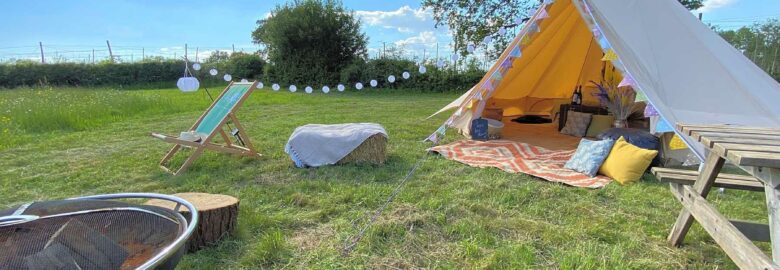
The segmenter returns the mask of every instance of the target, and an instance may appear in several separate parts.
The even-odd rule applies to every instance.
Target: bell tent
[[[435,114],[452,109],[456,110],[444,125],[467,132],[472,119],[481,117],[486,108],[497,108],[503,110],[503,116],[538,115],[551,115],[560,104],[569,103],[575,87],[612,76],[624,84],[631,85],[659,114],[662,123],[723,124],[769,127],[780,127],[780,85],[741,53],[729,44],[675,0],[546,0],[478,84]],[[583,104],[598,104],[598,100],[585,90]],[[689,137],[681,136],[688,146],[695,145]],[[693,147],[694,151],[700,158],[704,156],[703,150]]]

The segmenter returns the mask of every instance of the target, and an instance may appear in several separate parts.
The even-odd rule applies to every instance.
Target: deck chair
[[[150,133],[153,137],[175,145],[163,158],[160,162],[160,166],[167,172],[177,175],[183,172],[206,150],[210,150],[242,156],[254,157],[261,156],[255,149],[245,131],[235,115],[237,110],[256,87],[257,81],[248,83],[230,83],[195,123],[190,130],[198,133],[201,139],[195,142],[181,139],[177,137],[154,133]],[[168,163],[183,146],[195,149],[179,169],[170,168]],[[235,131],[230,131],[244,146],[234,144],[225,129],[229,119],[235,126]],[[218,135],[224,140],[223,144],[214,143],[213,138]]]

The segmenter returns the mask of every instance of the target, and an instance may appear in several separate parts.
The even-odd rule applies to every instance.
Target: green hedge
[[[133,87],[172,85],[183,75],[184,61],[154,59],[136,63],[114,63],[80,64],[72,63],[42,64],[27,62],[0,65],[0,88],[55,86],[93,87],[98,86]],[[485,73],[472,65],[464,70],[442,69],[427,64],[428,71],[425,75],[418,72],[419,66],[412,61],[395,59],[366,60],[358,60],[332,77],[340,78],[340,82],[314,82],[310,85],[317,88],[327,84],[331,86],[340,83],[353,87],[356,82],[362,82],[368,87],[370,80],[376,79],[382,88],[413,89],[431,92],[464,91],[478,82]],[[303,83],[295,78],[282,78],[274,73],[274,66],[266,63],[258,55],[237,53],[227,58],[204,63],[201,71],[194,72],[204,85],[222,84],[222,76],[226,72],[232,75],[235,80],[246,78],[260,80],[267,84],[278,83],[284,85]],[[218,76],[210,76],[207,71],[212,68],[217,68],[220,72]],[[397,76],[396,83],[390,84],[386,80],[389,75]],[[401,74],[407,70],[411,75],[410,79],[404,80]]]

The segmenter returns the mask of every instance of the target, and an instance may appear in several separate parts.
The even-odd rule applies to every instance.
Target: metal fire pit
[[[178,197],[158,194],[140,193],[101,195],[55,201],[37,202],[6,210],[0,210],[0,269],[174,269],[185,252],[184,245],[195,229],[198,221],[198,212],[192,204]],[[170,201],[176,203],[175,210],[118,201],[118,199],[157,199]],[[186,207],[191,215],[189,222],[178,211],[181,206]]]

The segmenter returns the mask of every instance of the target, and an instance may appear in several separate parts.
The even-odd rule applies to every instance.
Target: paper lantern
[[[213,76],[216,76],[218,74],[218,70],[213,68],[209,70],[209,74]]]
[[[408,72],[406,71],[402,73],[402,78],[406,80],[407,79],[409,79],[411,74]]]
[[[371,80],[370,83],[371,87],[377,87],[378,83],[378,81],[376,80]]]
[[[437,61],[437,67],[439,68],[443,68],[445,65],[444,61],[440,59],[440,60]]]
[[[483,43],[486,45],[488,45],[493,42],[493,37],[489,35],[487,36],[483,39]]]
[[[305,86],[305,92],[309,94],[313,93],[313,88],[311,86],[307,86],[306,88]]]
[[[327,86],[323,86],[322,88],[322,92],[327,94],[328,93],[330,92],[330,88]]]
[[[248,80],[246,79],[241,79],[241,81],[239,82],[244,83],[248,83]]]
[[[358,82],[357,84],[356,82],[355,88],[358,90],[364,89],[362,88],[364,87],[362,83]]]
[[[459,56],[456,52],[456,54],[453,54],[451,57],[452,61],[457,61],[459,60]]]
[[[230,82],[228,81],[232,81],[232,76],[229,74],[225,74],[223,77],[224,80]]]
[[[297,86],[293,85],[290,85],[289,87],[289,91],[292,92],[296,92],[297,90]]]
[[[194,92],[198,90],[199,88],[199,81],[194,77],[182,77],[178,79],[177,84],[178,89],[182,91],[183,92]]]
[[[516,17],[515,24],[519,26],[519,25],[523,24],[524,20],[524,18],[522,17],[518,17],[517,19]]]
[[[396,77],[394,75],[390,75],[387,80],[388,80],[389,83],[394,83],[396,81]]]
[[[193,65],[192,63],[192,68],[197,71],[201,70],[201,65],[198,63],[194,63]]]
[[[467,47],[467,51],[468,53],[472,53],[476,50],[476,46],[473,44],[469,44]]]
[[[273,84],[272,86],[272,90],[275,91],[279,91],[280,89],[280,85],[278,84]]]
[[[427,68],[424,66],[423,65],[419,66],[419,70],[418,68],[419,73],[424,74],[427,72]]]
[[[345,86],[343,84],[339,84],[337,87],[338,91],[341,92],[345,91]]]
[[[264,88],[264,84],[262,82],[258,82],[257,88]]]
[[[507,29],[504,27],[500,27],[498,31],[498,34],[501,35],[505,35],[507,33]]]

